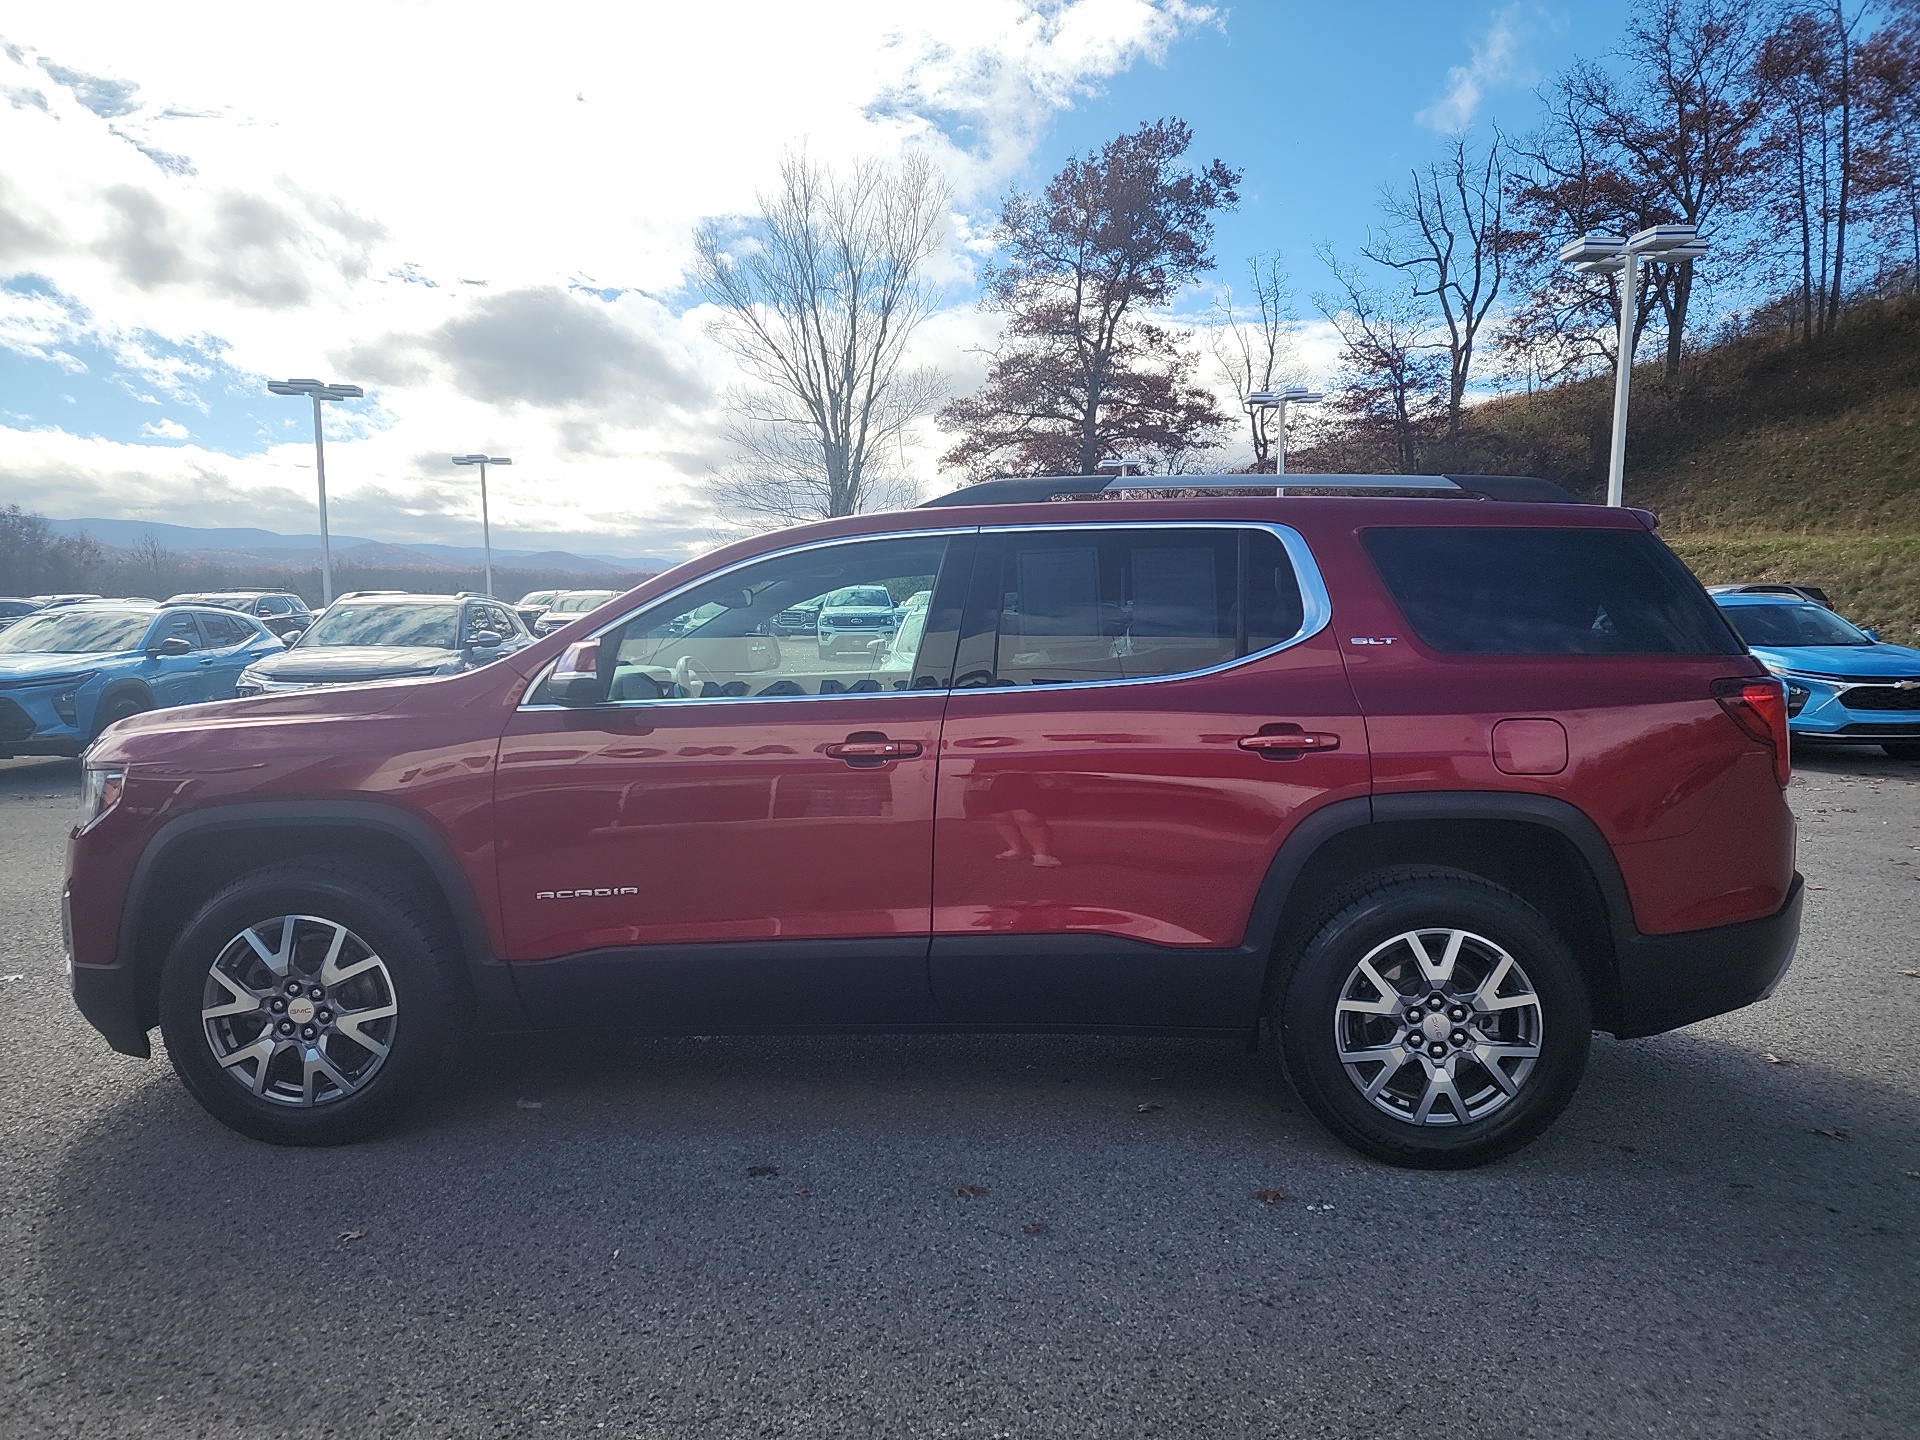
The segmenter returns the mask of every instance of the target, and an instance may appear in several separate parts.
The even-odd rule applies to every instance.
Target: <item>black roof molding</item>
[[[1271,475],[1097,476],[1024,477],[982,481],[924,502],[921,508],[950,506],[1036,503],[1070,497],[1189,489],[1243,490],[1262,494],[1296,489],[1374,491],[1422,491],[1440,494],[1462,494],[1503,501],[1572,504],[1580,501],[1557,483],[1539,477],[1492,475],[1375,475],[1290,473],[1277,478]]]

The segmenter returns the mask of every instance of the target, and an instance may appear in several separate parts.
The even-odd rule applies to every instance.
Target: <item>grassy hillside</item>
[[[1670,388],[1655,365],[1635,370],[1625,498],[1660,514],[1663,534],[1708,583],[1736,580],[1790,580],[1822,585],[1851,617],[1905,643],[1920,643],[1920,298],[1868,303],[1850,311],[1834,339],[1810,348],[1783,334],[1735,339],[1694,356]],[[1498,400],[1475,410],[1473,434],[1456,462],[1475,459],[1489,470],[1532,470],[1598,499],[1603,478],[1611,399],[1610,381],[1596,380]]]

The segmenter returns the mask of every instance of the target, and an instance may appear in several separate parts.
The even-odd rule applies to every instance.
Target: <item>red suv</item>
[[[244,1134],[287,1144],[364,1137],[431,1084],[471,1034],[591,1026],[683,1033],[813,1030],[1089,1030],[1253,1037],[1270,1030],[1296,1089],[1324,1124],[1363,1152],[1402,1165],[1457,1168],[1509,1153],[1543,1131],[1574,1093],[1594,1029],[1646,1036],[1764,997],[1792,957],[1799,919],[1784,696],[1640,512],[1573,505],[1549,484],[1514,477],[1306,477],[1288,480],[1324,492],[1387,486],[1435,495],[1229,493],[1247,477],[1182,478],[1185,495],[1106,478],[987,482],[920,510],[831,521],[742,542],[658,577],[525,650],[470,673],[158,711],[115,724],[89,752],[66,892],[72,985],[79,1007],[116,1050],[145,1057],[157,1023],[179,1077],[209,1111]],[[887,590],[902,617],[857,651],[782,637],[778,616],[852,587]]]

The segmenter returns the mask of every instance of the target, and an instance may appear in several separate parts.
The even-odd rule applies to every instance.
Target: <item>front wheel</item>
[[[1308,941],[1275,1004],[1286,1071],[1304,1102],[1331,1131],[1364,1154],[1408,1168],[1467,1168],[1507,1156],[1537,1138],[1569,1102],[1584,1070],[1591,1041],[1591,1008],[1583,977],[1567,946],[1538,912],[1510,892],[1461,871],[1411,869],[1384,873],[1345,901]]]
[[[160,1005],[162,1030],[176,1074],[205,1109],[228,1126],[255,1139],[290,1145],[338,1144],[367,1137],[429,1089],[456,1051],[465,1016],[456,961],[435,907],[389,874],[344,858],[313,857],[266,867],[235,881],[204,904],[175,941],[162,970]]]
[[[144,712],[151,707],[136,696],[124,695],[106,702],[97,716],[93,738],[97,739],[110,725]]]

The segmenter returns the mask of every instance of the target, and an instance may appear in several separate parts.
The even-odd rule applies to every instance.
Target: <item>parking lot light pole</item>
[[[1629,237],[1593,232],[1563,246],[1559,258],[1582,274],[1619,274],[1621,278],[1614,403],[1606,504],[1615,508],[1624,504],[1624,459],[1626,425],[1637,312],[1637,270],[1641,258],[1677,262],[1699,258],[1707,252],[1707,242],[1699,238],[1696,225],[1676,223],[1651,226]]]
[[[1253,409],[1271,409],[1277,411],[1277,431],[1274,443],[1275,451],[1276,476],[1284,475],[1286,441],[1287,437],[1286,414],[1288,404],[1309,404],[1319,402],[1325,398],[1323,393],[1302,385],[1288,385],[1277,391],[1257,391],[1246,396],[1246,404]]]
[[[482,452],[450,457],[455,465],[478,465],[480,469],[480,486],[483,528],[483,542],[485,561],[485,588],[488,598],[493,598],[494,590],[491,560],[490,533],[486,478],[488,464],[510,465],[514,462],[508,457],[487,455]]]
[[[327,383],[308,378],[269,382],[267,389],[278,396],[307,395],[312,401],[321,548],[322,588],[323,606],[331,604],[332,592],[330,545],[324,465],[322,402],[364,398],[364,389],[358,385]]]

